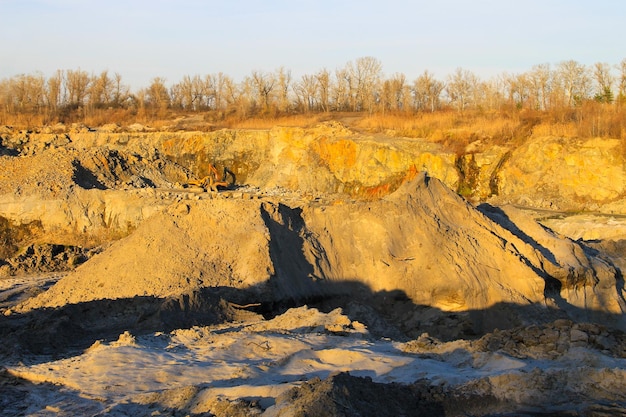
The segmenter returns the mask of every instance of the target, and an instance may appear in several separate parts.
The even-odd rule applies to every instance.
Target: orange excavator
[[[206,191],[212,191],[217,192],[219,187],[229,187],[233,185],[235,181],[234,174],[228,168],[224,168],[224,174],[220,179],[219,173],[217,169],[213,164],[209,163],[208,168],[210,174],[199,180],[189,180],[187,183],[188,186],[197,186],[201,187]],[[232,182],[230,183],[225,180],[228,173],[232,178]]]

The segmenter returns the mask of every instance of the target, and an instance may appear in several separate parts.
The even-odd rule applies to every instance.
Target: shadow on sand
[[[62,357],[79,352],[90,346],[97,340],[113,340],[126,330],[134,334],[162,332],[199,325],[211,325],[240,319],[247,313],[253,312],[271,318],[291,308],[306,305],[327,312],[339,307],[353,320],[365,324],[374,338],[386,337],[395,340],[408,340],[426,333],[441,340],[474,339],[496,329],[502,330],[525,325],[546,323],[560,319],[598,323],[607,326],[623,324],[624,316],[600,311],[580,309],[567,303],[559,294],[560,281],[539,270],[545,281],[545,298],[555,300],[556,307],[549,307],[543,304],[525,304],[500,303],[486,309],[461,312],[446,312],[431,306],[415,304],[402,290],[374,292],[362,282],[345,280],[340,282],[313,277],[314,268],[304,255],[304,236],[315,249],[315,237],[308,235],[300,209],[282,205],[263,205],[259,208],[270,235],[270,256],[276,272],[268,282],[249,288],[213,287],[197,289],[174,297],[164,298],[141,296],[125,299],[107,299],[36,310],[25,313],[0,316],[0,336],[3,341],[0,352],[3,357],[9,357],[16,352],[27,352]],[[511,232],[543,253],[547,260],[555,256],[522,231],[502,212],[490,206],[481,210]],[[327,262],[324,251],[320,248],[316,256],[316,263]]]
[[[171,331],[175,329],[212,325],[233,321],[245,320],[252,311],[270,319],[292,308],[306,305],[327,313],[339,307],[351,320],[366,324],[372,338],[387,338],[399,341],[414,339],[425,333],[442,341],[460,339],[476,339],[495,329],[503,330],[526,325],[548,323],[558,319],[571,319],[565,311],[540,305],[497,304],[487,309],[462,312],[447,312],[430,306],[414,304],[401,290],[373,292],[360,282],[316,282],[318,296],[306,298],[288,298],[259,301],[259,292],[254,289],[244,290],[227,287],[206,288],[169,298],[143,297],[93,301],[0,316],[0,337],[3,341],[0,353],[7,360],[17,353],[51,356],[58,359],[79,354],[98,340],[113,341],[125,330],[137,335]],[[622,319],[621,315],[578,309],[576,316],[586,318],[585,322],[595,323],[606,326]]]

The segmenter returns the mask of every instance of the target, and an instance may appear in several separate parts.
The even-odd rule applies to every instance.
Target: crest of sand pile
[[[486,308],[502,302],[524,305],[546,301],[546,282],[562,290],[549,296],[566,299],[567,304],[619,313],[624,310],[619,301],[624,296],[616,293],[619,285],[615,268],[585,253],[577,243],[546,230],[529,217],[511,207],[493,208],[488,217],[449,189],[440,181],[423,174],[404,184],[394,193],[379,201],[352,205],[304,209],[303,217],[309,229],[315,231],[317,245],[324,248],[324,260],[310,260],[319,270],[315,274],[331,279],[352,280],[365,283],[374,291],[402,290],[417,304],[434,306],[447,311],[457,311]]]
[[[145,221],[134,233],[84,264],[49,290],[22,306],[27,309],[108,298],[127,298],[137,296],[167,297],[184,293],[195,288],[221,286],[240,288],[256,286],[277,298],[317,296],[317,291],[366,289],[371,292],[401,291],[417,304],[433,306],[448,311],[484,309],[503,302],[524,305],[545,302],[546,276],[559,281],[565,292],[563,296],[572,298],[583,307],[596,307],[611,311],[620,311],[615,294],[615,272],[607,265],[590,260],[576,243],[552,234],[518,213],[498,211],[487,216],[450,190],[438,180],[420,174],[386,198],[378,201],[327,205],[301,203],[301,208],[255,200],[214,199],[177,204]],[[594,292],[601,286],[606,292],[601,295]]]
[[[318,273],[333,279],[350,279],[365,283],[374,291],[402,290],[417,304],[434,306],[447,311],[460,311],[475,308],[485,308],[502,301],[526,304],[543,300],[544,280],[523,261],[504,230],[446,187],[438,180],[422,175],[406,183],[390,196],[378,201],[357,204],[352,207],[335,206],[305,210],[303,216],[309,227],[317,232],[317,239],[326,252],[328,262],[317,263],[322,271]]]

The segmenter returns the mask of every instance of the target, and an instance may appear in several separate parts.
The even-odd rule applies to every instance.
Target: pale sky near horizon
[[[571,59],[588,66],[601,61],[615,66],[626,57],[626,1],[622,0],[479,0],[383,1],[361,0],[272,0],[264,1],[242,0],[215,1],[187,0],[0,0],[0,79],[39,72],[49,77],[58,69],[80,69],[96,74],[104,70],[121,74],[123,82],[134,89],[148,86],[153,77],[163,77],[168,85],[179,82],[184,75],[204,75],[222,72],[239,81],[254,71],[270,72],[282,67],[291,71],[294,79],[325,69],[333,71],[360,57],[371,56],[381,60],[385,76],[401,71],[411,81],[426,70],[443,79],[459,67],[469,70],[485,80],[495,75],[528,71],[536,64],[554,64]]]

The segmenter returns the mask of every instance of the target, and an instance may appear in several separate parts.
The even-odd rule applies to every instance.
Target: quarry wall
[[[80,157],[82,173],[101,181],[86,191],[84,183],[65,185],[67,191],[52,193],[48,190],[65,187],[46,181],[59,182],[69,178],[76,179],[75,166],[69,168],[65,179],[44,173],[36,180],[17,185],[7,177],[19,175],[19,170],[0,172],[0,215],[17,224],[41,220],[60,229],[72,227],[81,233],[100,229],[125,233],[177,197],[162,188],[181,189],[186,178],[201,178],[207,175],[210,162],[221,172],[226,168],[235,176],[235,184],[297,191],[310,197],[340,194],[347,198],[373,200],[388,195],[409,179],[424,171],[474,203],[514,204],[526,207],[565,211],[590,211],[621,214],[626,212],[625,193],[624,148],[619,139],[568,139],[556,137],[531,138],[517,147],[470,145],[465,153],[458,154],[444,149],[442,145],[421,139],[391,137],[355,132],[336,122],[327,122],[311,128],[277,127],[267,130],[220,130],[209,132],[137,132],[83,129],[66,133],[3,131],[0,161],[7,167],[14,161],[38,155],[40,159],[22,163],[30,169],[26,176],[37,176],[36,169],[50,153],[62,154],[71,149],[77,155],[91,149],[110,149],[109,153],[100,151],[88,157]],[[149,182],[158,189],[144,188],[146,181],[118,181],[125,165],[136,177],[149,170],[162,172],[165,178]],[[178,172],[170,160],[182,166]],[[109,167],[113,173],[104,172]]]

